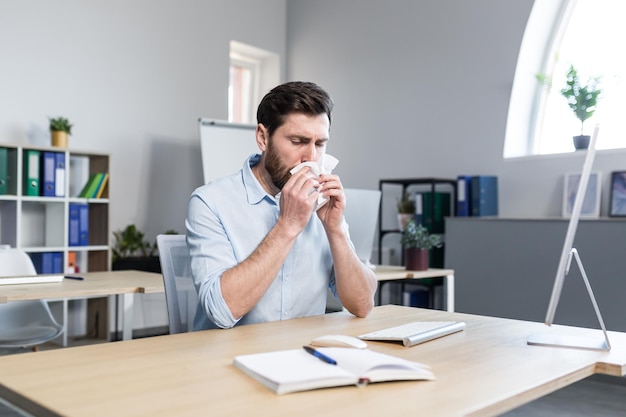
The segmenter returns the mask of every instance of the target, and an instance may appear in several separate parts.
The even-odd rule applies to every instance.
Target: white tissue
[[[331,155],[327,154],[324,154],[319,162],[312,161],[308,161],[300,164],[293,168],[290,172],[292,175],[294,174],[304,167],[309,167],[311,168],[310,172],[316,176],[314,177],[318,177],[322,174],[330,174],[337,165],[339,160]],[[330,200],[326,197],[320,194],[318,200],[316,210],[320,208]],[[316,190],[312,188],[311,192],[315,192]]]

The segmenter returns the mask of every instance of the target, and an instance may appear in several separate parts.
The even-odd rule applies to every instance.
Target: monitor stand
[[[579,255],[576,249],[573,247],[569,253],[565,275],[568,274],[572,259],[575,258],[591,300],[597,317],[604,336],[604,338],[579,337],[575,336],[554,334],[552,333],[534,333],[530,335],[527,340],[527,345],[532,345],[570,348],[592,350],[609,351],[611,348],[606,328],[583,265]]]

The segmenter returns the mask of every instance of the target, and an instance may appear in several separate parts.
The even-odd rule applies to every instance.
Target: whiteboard
[[[204,182],[234,173],[242,167],[246,158],[255,153],[260,153],[255,138],[256,125],[231,123],[221,120],[199,118],[199,134],[200,140]]]

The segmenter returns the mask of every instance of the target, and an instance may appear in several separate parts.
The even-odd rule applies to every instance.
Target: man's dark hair
[[[264,125],[267,130],[270,137],[284,123],[287,116],[293,113],[301,113],[306,115],[317,116],[325,113],[328,117],[330,123],[333,103],[327,92],[313,82],[306,82],[296,81],[282,84],[274,88],[268,93],[264,97],[259,104],[257,112],[257,122]]]

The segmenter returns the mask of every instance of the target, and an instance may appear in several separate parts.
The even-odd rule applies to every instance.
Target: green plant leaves
[[[57,118],[49,118],[49,123],[50,121],[49,127],[51,131],[60,131],[65,132],[69,135],[71,135],[71,130],[73,126],[69,121],[67,118],[59,117]]]

